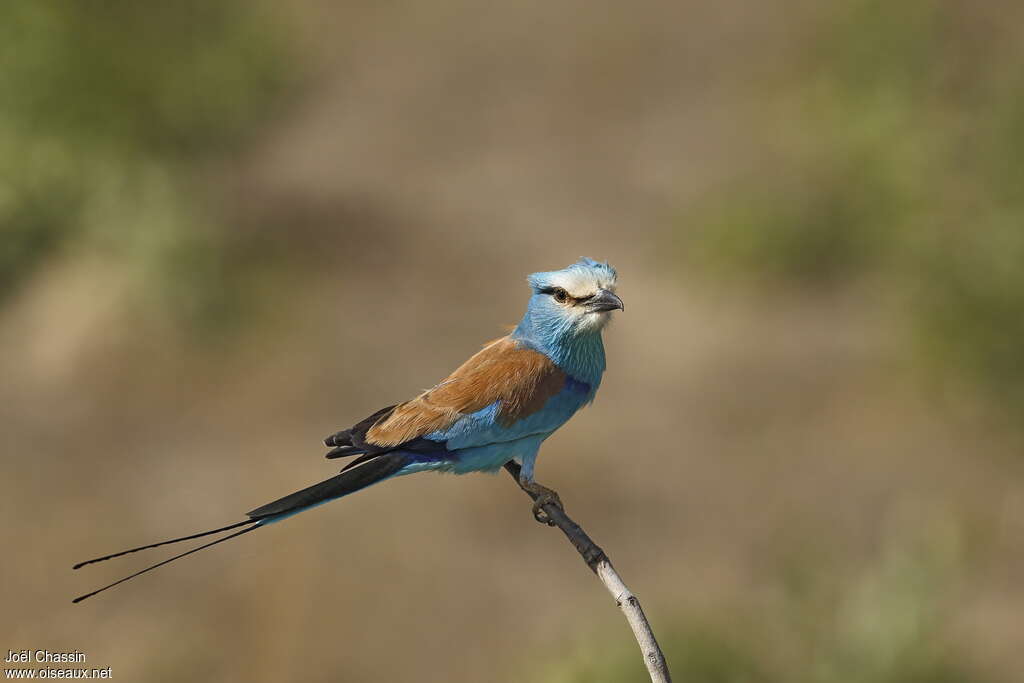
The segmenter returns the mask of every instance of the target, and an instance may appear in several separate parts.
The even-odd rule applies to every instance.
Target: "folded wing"
[[[507,336],[487,345],[436,386],[409,401],[380,410],[351,428],[326,438],[325,444],[336,447],[328,453],[327,458],[361,455],[348,468],[394,449],[427,454],[445,451],[443,440],[436,440],[436,435],[450,429],[458,420],[494,405],[494,420],[499,425],[508,427],[542,409],[548,400],[566,386],[567,375],[544,354],[522,346]]]

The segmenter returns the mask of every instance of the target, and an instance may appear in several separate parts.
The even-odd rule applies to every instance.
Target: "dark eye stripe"
[[[589,295],[582,297],[574,297],[562,288],[558,287],[547,287],[539,291],[543,294],[554,296],[561,291],[566,297],[563,302],[569,302],[573,305],[577,305],[585,302],[593,298],[596,295]]]

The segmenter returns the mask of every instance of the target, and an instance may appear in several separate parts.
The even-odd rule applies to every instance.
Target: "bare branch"
[[[638,600],[623,582],[603,550],[557,505],[545,504],[542,508],[548,519],[563,532],[579,553],[588,566],[598,577],[612,595],[625,615],[643,655],[652,683],[672,683],[666,661]],[[508,462],[505,467],[519,485],[520,466],[514,462]],[[535,501],[538,495],[524,489]]]

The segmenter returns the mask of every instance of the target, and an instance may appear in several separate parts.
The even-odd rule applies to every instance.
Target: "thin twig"
[[[558,506],[546,503],[542,508],[548,519],[564,533],[590,568],[603,583],[625,615],[643,655],[652,683],[672,683],[666,661],[638,599],[632,594],[614,568],[604,551]],[[519,484],[520,466],[514,462],[507,462],[505,468]],[[532,499],[536,500],[537,495],[527,491]]]

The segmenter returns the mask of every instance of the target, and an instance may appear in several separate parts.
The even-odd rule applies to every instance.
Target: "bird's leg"
[[[532,511],[536,521],[553,527],[555,523],[542,508],[546,505],[553,505],[563,511],[564,507],[557,492],[542,485],[534,481],[524,481],[520,479],[519,484],[522,489],[534,497],[534,502]]]

